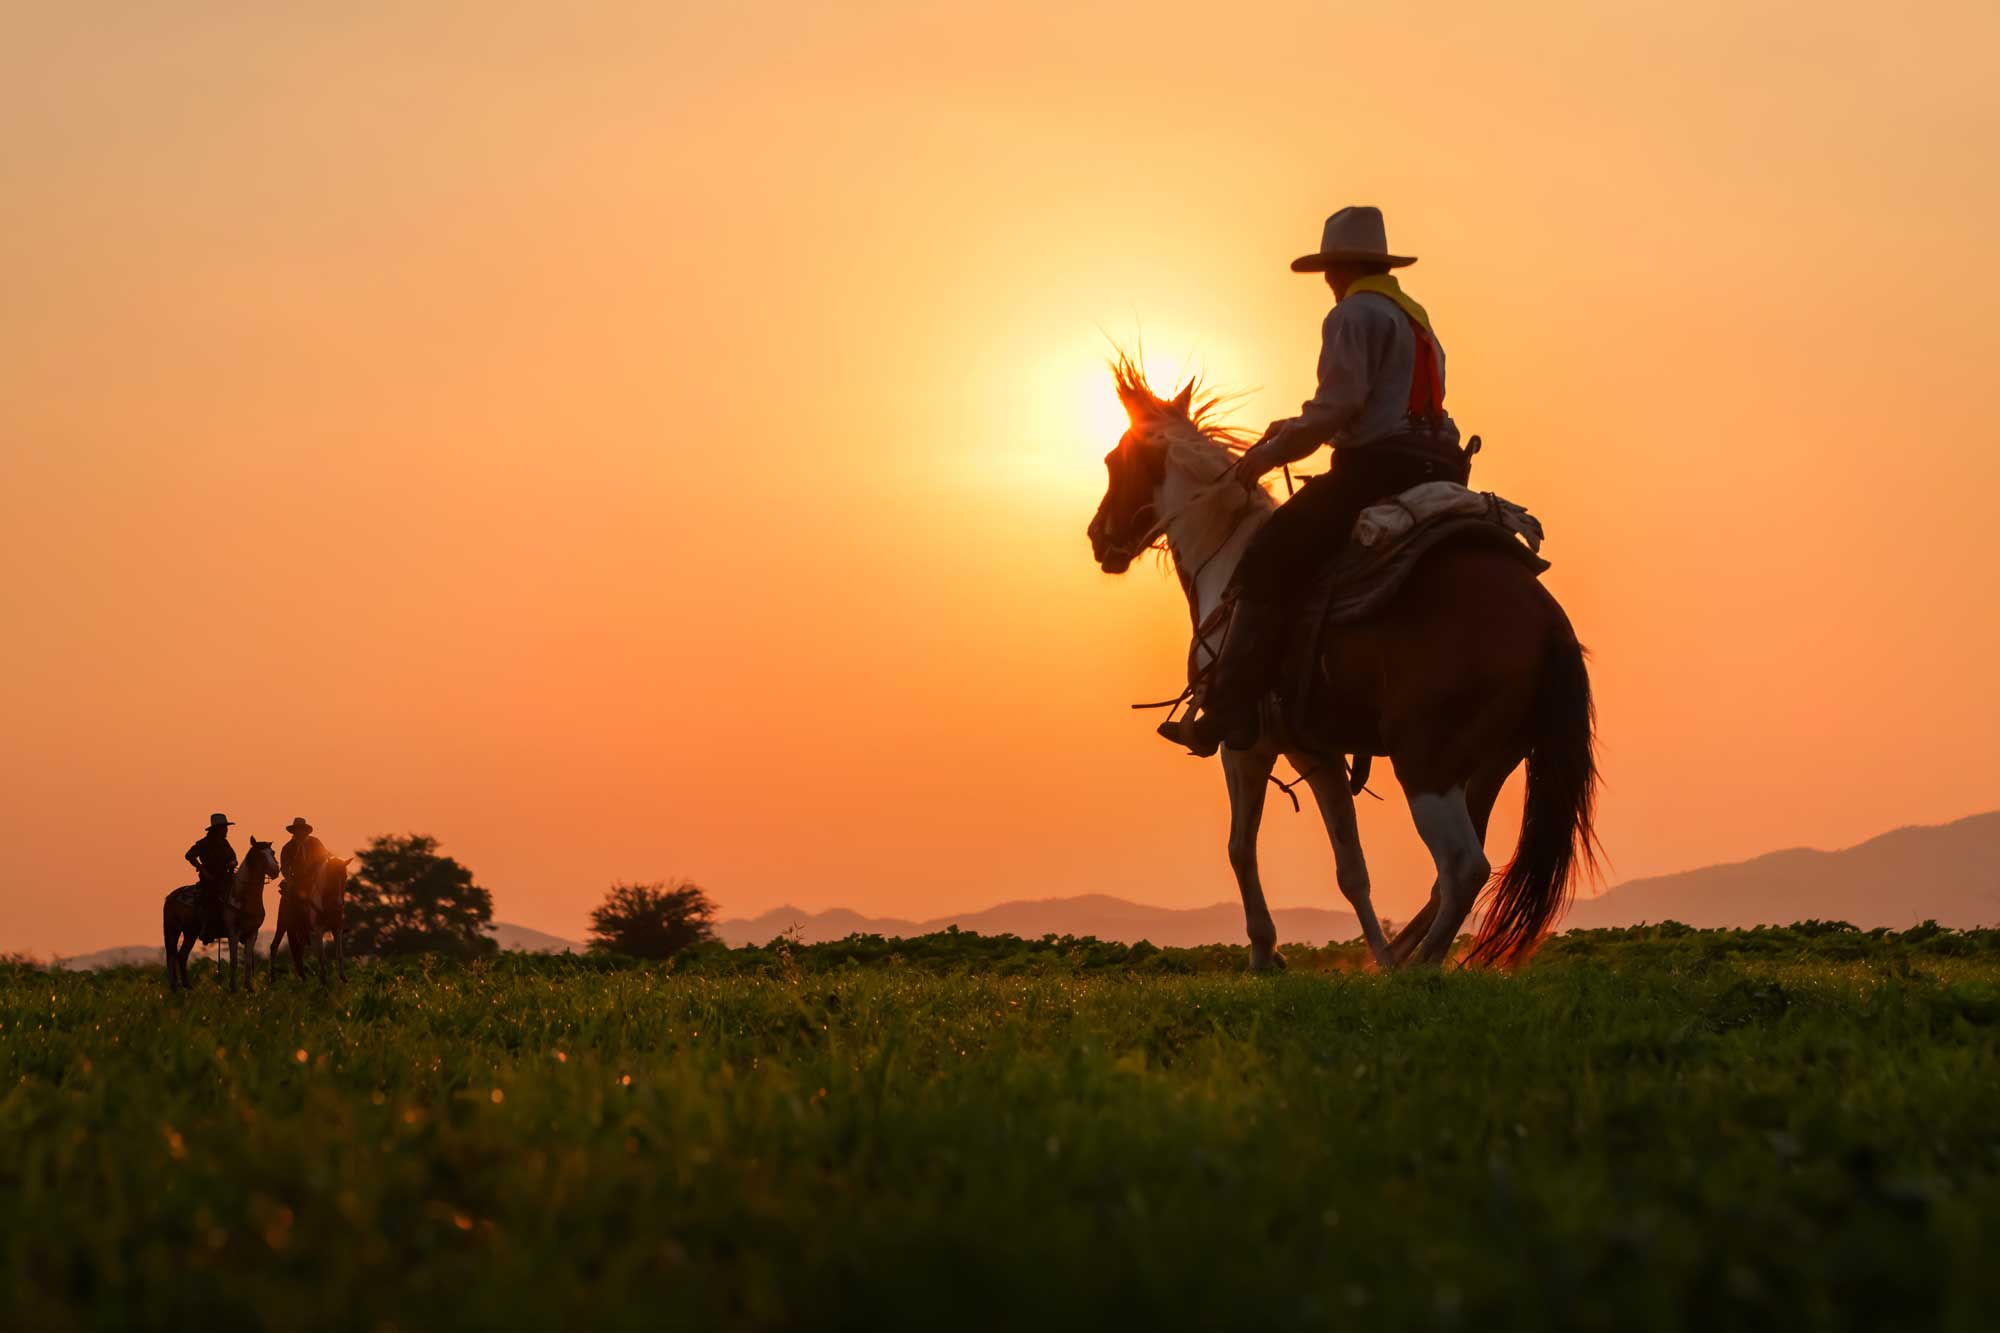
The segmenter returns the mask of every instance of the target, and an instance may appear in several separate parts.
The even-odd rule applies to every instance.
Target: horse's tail
[[[1596,875],[1599,849],[1593,829],[1594,807],[1599,779],[1594,753],[1595,715],[1584,651],[1564,618],[1555,627],[1532,705],[1522,828],[1515,855],[1490,887],[1487,910],[1467,959],[1470,963],[1511,965],[1525,961],[1571,900],[1579,873]]]

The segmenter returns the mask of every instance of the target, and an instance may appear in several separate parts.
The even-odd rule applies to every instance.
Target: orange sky
[[[1489,443],[1475,480],[1530,505],[1549,526],[1550,582],[1595,653],[1607,785],[1600,827],[1619,879],[1996,807],[2000,447],[1984,391],[1996,359],[2000,11],[1988,1],[1920,6],[1675,4],[1427,5],[1422,29],[1396,7],[1113,5],[175,5],[153,13],[45,5],[0,19],[0,500],[4,947],[62,953],[154,938],[158,903],[211,808],[261,837],[303,812],[337,851],[382,831],[430,831],[495,891],[500,917],[574,935],[611,879],[693,876],[734,916],[788,902],[911,915],[1092,890],[1177,906],[1231,899],[1220,770],[1169,749],[1125,703],[1175,689],[1187,620],[1169,575],[1098,573],[1082,536],[1117,428],[1101,329],[1248,394],[1237,416],[1254,428],[1309,393],[1325,289],[1285,270],[1339,203],[1379,202],[1451,353],[1451,408]],[[1429,867],[1394,791],[1362,812],[1382,910],[1405,916],[1429,887]],[[1321,832],[1278,807],[1265,841],[1273,902],[1338,904]]]

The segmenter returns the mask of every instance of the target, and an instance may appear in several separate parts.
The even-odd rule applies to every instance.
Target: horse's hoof
[[[1253,949],[1250,970],[1254,973],[1285,971],[1286,962],[1282,953],[1274,949],[1260,958],[1257,952]]]

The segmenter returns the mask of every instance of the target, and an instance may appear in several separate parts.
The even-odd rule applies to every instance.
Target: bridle
[[[1183,516],[1199,505],[1205,503],[1235,480],[1235,468],[1227,466],[1171,512],[1159,517],[1136,541],[1112,548],[1129,560],[1151,547]],[[1228,525],[1214,547],[1188,570],[1176,551],[1176,566],[1184,582],[1191,586],[1231,542],[1254,507],[1251,487],[1244,486],[1240,498],[1240,502]],[[1150,511],[1158,516],[1158,504],[1150,500],[1133,513],[1134,522]]]
[[[260,897],[265,884],[279,875],[278,864],[275,853],[267,848],[257,855],[259,868],[253,875],[251,871],[252,860],[248,857],[239,866],[231,882],[231,900],[238,902],[244,902],[254,895]]]
[[[1233,590],[1224,594],[1206,618],[1200,617],[1195,587],[1204,572],[1236,538],[1246,520],[1255,509],[1254,487],[1242,486],[1237,507],[1213,548],[1198,560],[1184,562],[1178,552],[1173,552],[1176,570],[1189,602],[1195,650],[1207,649],[1212,662],[1220,652],[1209,636],[1228,620],[1234,601]],[[1236,483],[1235,468],[1227,465],[1172,512],[1159,516],[1137,541],[1112,548],[1129,560],[1158,541],[1176,521],[1198,505],[1208,502],[1221,490]],[[1168,708],[1170,719],[1181,704],[1194,695],[1208,669],[1192,670],[1188,686],[1173,699],[1132,705],[1134,709]],[[1151,511],[1158,515],[1157,501],[1150,500],[1134,512],[1134,521]]]

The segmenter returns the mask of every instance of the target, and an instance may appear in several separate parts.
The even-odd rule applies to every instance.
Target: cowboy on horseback
[[[1470,466],[1455,424],[1444,409],[1445,355],[1425,310],[1404,293],[1391,271],[1416,261],[1390,252],[1379,208],[1346,207],[1326,219],[1320,249],[1291,262],[1293,272],[1322,273],[1337,302],[1323,322],[1317,392],[1295,417],[1274,422],[1235,465],[1235,480],[1250,490],[1267,471],[1304,459],[1328,441],[1333,447],[1332,465],[1279,507],[1253,539],[1237,570],[1230,628],[1199,697],[1199,713],[1162,726],[1160,733],[1205,757],[1222,745],[1247,750],[1259,741],[1261,704],[1285,641],[1294,597],[1346,544],[1361,510],[1427,481],[1466,482]]]
[[[282,878],[280,889],[281,897],[309,893],[316,888],[328,855],[323,843],[313,835],[313,827],[300,816],[287,826],[285,831],[292,835],[279,853]]]
[[[199,931],[203,941],[211,940],[222,933],[224,899],[231,889],[239,858],[228,840],[227,829],[234,823],[218,812],[211,816],[205,835],[188,849],[184,857],[198,871]]]

